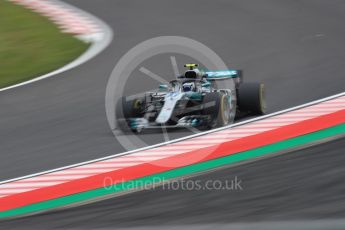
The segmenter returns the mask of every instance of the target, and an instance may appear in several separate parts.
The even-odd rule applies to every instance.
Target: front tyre
[[[221,127],[230,124],[232,119],[231,112],[231,107],[229,98],[227,95],[217,92],[214,92],[207,94],[204,96],[203,105],[203,114],[209,116],[210,120],[207,126],[207,128],[212,128]]]
[[[121,97],[123,98],[120,98],[117,104],[115,114],[116,114],[116,118],[119,128],[123,130],[124,131],[129,131],[138,132],[136,129],[132,128],[130,120],[132,118],[136,118],[141,117],[141,106],[142,100],[138,98],[130,100],[126,99],[126,97]]]

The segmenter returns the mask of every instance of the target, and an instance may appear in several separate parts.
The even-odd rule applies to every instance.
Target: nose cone
[[[168,122],[173,112],[177,102],[182,98],[184,94],[170,93],[168,93],[165,97],[164,105],[163,106],[159,114],[156,119],[156,123],[163,124]]]

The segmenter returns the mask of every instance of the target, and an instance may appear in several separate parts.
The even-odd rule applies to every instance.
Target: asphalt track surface
[[[334,219],[345,217],[345,187],[343,180],[345,173],[344,163],[345,159],[343,152],[345,148],[345,137],[330,142],[266,159],[230,168],[226,168],[177,182],[170,186],[166,185],[152,189],[129,194],[76,208],[52,212],[1,223],[0,228],[9,229],[21,227],[37,229],[48,229],[57,228],[72,229],[76,228],[85,229],[107,228],[111,229],[126,228],[151,229],[155,227],[159,229],[188,229],[209,229],[211,225],[216,229],[254,229],[305,229],[334,229],[338,224]],[[322,222],[311,222],[321,219],[329,219],[330,223],[326,225]],[[225,186],[228,180],[228,189],[216,189],[218,185]],[[231,187],[231,183],[236,177],[239,185]],[[212,187],[213,181],[219,181],[217,186]],[[277,221],[291,221],[282,225]],[[202,186],[197,187],[197,183]],[[343,228],[345,223],[341,223]]]
[[[344,21],[345,2],[341,0],[311,0],[287,1],[283,0],[237,1],[183,1],[153,0],[141,1],[85,0],[81,1],[69,0],[68,2],[99,17],[109,24],[114,29],[114,40],[106,51],[84,65],[52,78],[29,85],[0,93],[0,179],[7,179],[118,153],[124,150],[113,137],[108,125],[105,114],[104,98],[107,81],[113,68],[122,55],[135,45],[149,38],[166,35],[185,36],[199,41],[207,45],[226,61],[229,66],[245,70],[245,76],[248,81],[261,81],[267,85],[267,101],[270,112],[276,111],[335,94],[343,91],[345,48],[343,42],[345,38]],[[150,144],[162,141],[161,134],[150,134],[145,137]],[[141,88],[137,84],[132,86]],[[158,62],[157,66],[164,64]]]
[[[212,49],[227,62],[229,66],[245,70],[245,78],[249,81],[260,81],[266,84],[269,113],[345,91],[344,90],[345,31],[343,24],[345,17],[345,0],[312,0],[208,1],[171,1],[163,0],[151,1],[69,0],[68,2],[97,16],[109,24],[114,29],[114,39],[108,49],[86,64],[52,78],[19,88],[0,93],[0,153],[0,179],[2,180],[63,166],[70,164],[118,153],[124,150],[113,137],[106,120],[104,104],[105,90],[108,78],[117,61],[133,46],[149,38],[167,35],[185,36],[200,41]],[[258,220],[265,211],[273,218],[277,216],[274,212],[284,207],[286,212],[300,210],[300,216],[291,212],[283,217],[300,218],[305,210],[305,217],[333,217],[344,205],[339,201],[334,206],[325,204],[310,208],[319,199],[339,199],[317,191],[336,193],[339,198],[344,190],[336,188],[324,189],[327,183],[314,187],[319,180],[319,173],[329,173],[329,177],[337,183],[341,175],[333,171],[341,161],[341,149],[345,148],[340,140],[333,149],[327,145],[319,152],[320,158],[316,158],[313,167],[314,173],[307,174],[307,164],[312,161],[305,160],[303,155],[294,159],[294,164],[288,165],[284,168],[267,160],[238,168],[242,173],[251,172],[261,178],[264,191],[260,192],[250,188],[251,194],[243,197],[242,203],[233,200],[238,207],[227,220]],[[159,204],[167,203],[176,204],[177,200],[169,198],[165,190],[160,201],[151,200],[156,194],[148,192],[140,193],[137,203],[155,202],[155,210],[140,206],[129,199],[117,200],[115,206],[123,209],[122,217],[113,221],[123,220],[123,224],[138,223],[134,219],[144,222],[149,217],[140,217],[140,211],[150,215],[149,209],[160,217],[161,210]],[[195,198],[188,193],[176,199],[185,201],[171,208],[178,210],[175,222],[196,204],[202,203],[210,210],[216,211],[216,206],[233,199],[212,193],[208,194],[208,200],[215,198],[216,204],[208,206],[206,202],[201,202],[202,196]],[[293,187],[300,193],[292,194],[298,198],[298,194],[305,197],[304,203],[295,201],[293,197],[279,200],[279,196],[271,197],[267,185],[276,186],[272,191],[282,195],[288,195],[289,191],[286,187],[301,180],[308,189],[304,192],[298,187]],[[195,209],[191,214],[200,219],[226,221],[215,215],[208,217],[204,209]],[[159,134],[150,134],[145,137],[152,144],[162,141]],[[257,202],[254,209],[249,209],[243,202]],[[274,183],[268,179],[273,170],[277,170]],[[114,213],[112,205],[106,205],[105,210]],[[262,167],[262,175],[252,170]],[[290,172],[297,173],[302,170],[298,177],[293,177]],[[158,223],[160,218],[151,219],[151,223]],[[286,155],[288,163],[293,158]],[[273,210],[265,210],[266,204]],[[321,154],[332,153],[332,157]],[[260,183],[255,180],[253,186]],[[169,212],[161,217],[169,216]],[[328,210],[330,215],[324,215]]]

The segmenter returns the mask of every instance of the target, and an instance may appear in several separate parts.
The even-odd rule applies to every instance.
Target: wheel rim
[[[264,84],[260,84],[260,109],[262,114],[265,114],[266,112],[266,108],[265,93],[265,89]]]
[[[140,100],[136,99],[133,104],[133,108],[135,109],[139,109],[140,107]]]
[[[230,120],[230,115],[231,117],[229,110],[230,112],[230,105],[228,100],[226,96],[224,94],[222,98],[221,109],[223,125],[227,125],[228,124]]]

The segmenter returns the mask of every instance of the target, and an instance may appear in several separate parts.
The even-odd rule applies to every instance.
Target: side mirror
[[[206,82],[204,83],[200,86],[205,87],[206,87],[206,88],[211,86],[211,83],[210,82]]]
[[[160,84],[159,86],[159,90],[163,91],[168,89],[168,85],[164,84]]]

